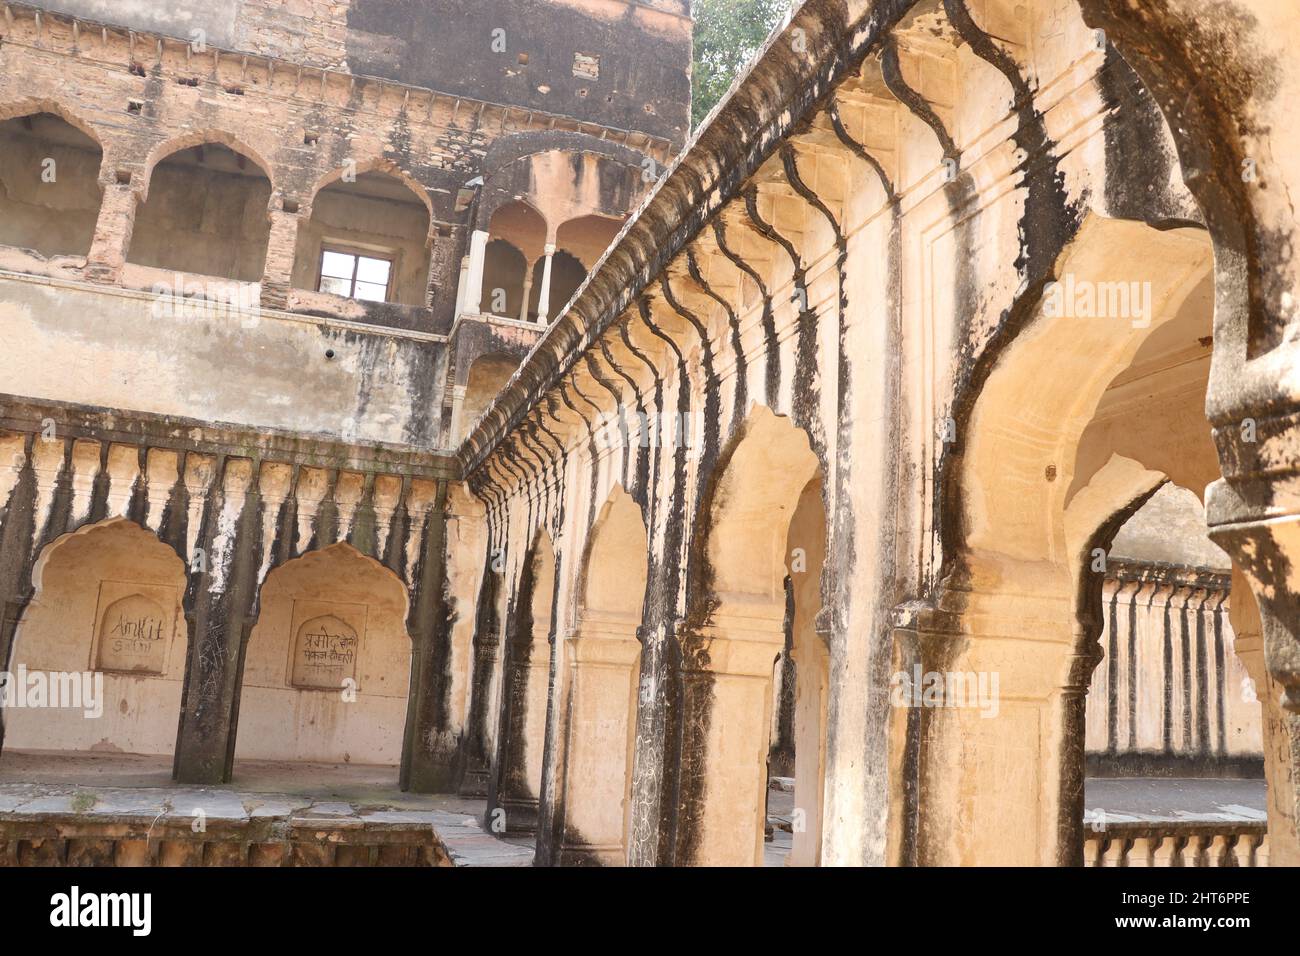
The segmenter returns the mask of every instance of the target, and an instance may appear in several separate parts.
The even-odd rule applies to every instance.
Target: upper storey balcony
[[[0,307],[9,349],[0,364],[10,394],[364,440],[449,445],[447,376],[455,366],[449,345],[458,316],[506,316],[532,326],[566,302],[648,184],[642,169],[661,170],[672,146],[665,138],[415,87],[56,16],[12,3],[0,26]],[[494,214],[517,197],[544,218],[542,227]],[[478,250],[479,276],[472,292],[465,283]]]

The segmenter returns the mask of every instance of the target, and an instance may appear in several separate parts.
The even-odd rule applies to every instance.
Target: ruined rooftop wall
[[[120,25],[144,32],[155,32],[188,39],[195,30],[202,31],[207,43],[224,48],[234,48],[237,43],[237,25],[245,0],[106,0],[30,0],[30,5],[53,12],[100,22]]]
[[[547,110],[682,141],[689,130],[691,20],[640,4],[611,0],[444,0],[420,9],[400,0],[351,0],[347,10],[346,57],[351,70],[493,101]]]
[[[681,144],[689,132],[691,27],[687,0],[427,0],[418,4],[403,0],[168,0],[31,0],[32,5],[51,11],[188,39],[200,30],[207,45],[277,57],[310,66],[337,69],[487,101],[558,113],[603,125],[651,134]]]

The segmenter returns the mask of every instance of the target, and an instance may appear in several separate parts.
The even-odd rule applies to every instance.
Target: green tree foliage
[[[745,68],[762,46],[772,29],[779,23],[791,6],[793,0],[693,0],[692,11],[695,18],[692,116],[693,126],[698,126],[727,91],[733,81]]]

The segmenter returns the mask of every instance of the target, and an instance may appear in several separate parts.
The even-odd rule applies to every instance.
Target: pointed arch
[[[275,196],[277,189],[276,179],[273,172],[275,168],[262,151],[250,145],[240,137],[223,130],[197,130],[169,138],[152,146],[144,159],[141,179],[136,189],[140,203],[147,203],[155,170],[159,164],[186,150],[211,144],[223,146],[254,164],[271,185],[271,194]]]
[[[683,639],[683,752],[692,756],[681,769],[677,862],[701,865],[762,865],[769,782],[768,767],[774,700],[774,668],[787,643],[787,586],[792,528],[802,500],[808,502],[796,532],[800,540],[825,519],[821,496],[822,470],[807,433],[788,418],[756,403],[717,464],[694,543],[688,600],[689,624]],[[812,594],[820,595],[820,583],[807,582]]]
[[[343,541],[296,557],[270,571],[260,589],[258,617],[246,647],[240,695],[234,774],[238,779],[240,759],[369,764],[396,768],[401,762],[413,644],[406,629],[409,600],[407,588],[391,570]]]
[[[620,485],[613,487],[594,524],[578,575],[577,625],[565,641],[562,718],[561,772],[557,799],[562,815],[557,862],[563,865],[626,864],[630,834],[632,770],[641,644],[638,637],[648,576],[648,535],[639,506]]]
[[[55,115],[90,139],[103,151],[104,147],[104,138],[96,125],[81,115],[79,111],[56,98],[30,97],[17,100],[0,103],[0,122],[46,113]]]
[[[48,543],[32,566],[34,594],[21,615],[8,668],[12,672],[83,675],[84,688],[95,696],[94,707],[8,708],[5,714],[5,749],[170,755],[175,748],[180,720],[188,638],[184,609],[186,567],[178,555],[152,532],[125,518],[117,517],[82,526]]]
[[[1094,549],[1106,550],[1121,523],[1165,477],[1159,470],[1109,454],[1107,432],[1094,428],[1100,407],[1137,429],[1135,401],[1146,387],[1159,396],[1152,369],[1133,365],[1145,345],[1175,327],[1187,341],[1183,354],[1201,351],[1187,313],[1208,308],[1201,291],[1213,267],[1209,238],[1201,228],[1156,229],[1146,224],[1089,214],[1055,265],[1056,282],[1046,288],[1031,319],[996,359],[952,453],[941,523],[945,570],[931,603],[901,611],[916,635],[921,672],[966,675],[970,681],[984,680],[977,699],[919,708],[921,818],[917,827],[920,863],[1067,864],[1082,861],[1084,697],[1099,655],[1101,581],[1083,561]],[[1163,422],[1175,397],[1191,399],[1186,412],[1202,406],[1193,389],[1182,388],[1154,409],[1148,401],[1140,416]],[[1020,771],[1013,781],[998,769],[1013,754]],[[979,760],[955,761],[955,752],[982,754]],[[953,800],[923,799],[927,794],[955,794]]]
[[[435,210],[427,189],[409,172],[391,158],[380,156],[373,156],[355,161],[355,166],[349,164],[332,169],[322,175],[313,185],[309,196],[304,204],[304,212],[308,214],[321,192],[342,181],[345,175],[379,174],[401,183],[427,210],[429,222],[428,244],[433,244]]]
[[[126,260],[133,265],[248,283],[257,282],[263,277],[270,236],[272,201],[277,192],[270,163],[235,136],[219,131],[198,131],[167,140],[153,148],[146,159],[144,180],[136,187],[137,207]]]
[[[19,111],[15,103],[0,112],[0,243],[30,251],[44,257],[89,255],[103,198],[104,153],[97,131],[55,102],[27,100],[22,103],[36,107],[30,111]]]

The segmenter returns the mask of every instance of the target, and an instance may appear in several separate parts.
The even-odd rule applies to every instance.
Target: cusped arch
[[[509,191],[485,191],[480,198],[475,219],[478,229],[490,232],[495,232],[494,220],[503,210],[507,210],[516,205],[537,218],[541,222],[542,241],[544,242],[548,228],[545,215],[539,208],[537,203],[528,198]]]
[[[520,360],[520,355],[498,350],[493,350],[475,356],[472,361],[465,363],[463,369],[457,368],[456,384],[469,388],[476,378],[481,379],[486,375],[488,370],[494,366],[504,367],[509,364],[511,370],[499,384],[504,384],[518,367]]]
[[[549,226],[545,216],[533,202],[521,197],[509,197],[495,204],[485,204],[483,208],[487,211],[484,221],[488,231],[493,238],[501,238],[509,240],[528,256],[540,255],[548,237]]]
[[[308,565],[321,562],[333,555],[342,556],[354,563],[354,568],[371,570],[390,580],[402,592],[404,601],[403,620],[407,618],[409,611],[410,593],[406,583],[397,572],[372,556],[365,554],[347,541],[339,541],[332,544],[307,550],[287,558],[275,560],[268,565],[259,581],[252,607],[252,614],[255,618],[260,609],[263,592],[279,572],[290,565],[305,561]]]
[[[556,245],[558,249],[566,250],[583,264],[584,270],[590,271],[605,253],[626,225],[626,221],[597,213],[590,213],[569,219],[559,225],[556,231]]]
[[[105,529],[122,525],[129,526],[132,534],[138,534],[138,539],[143,545],[149,541],[166,547],[175,557],[182,573],[188,571],[184,558],[159,538],[155,532],[126,517],[118,515],[95,522],[85,523],[60,535],[45,545],[32,565],[31,574],[32,593],[37,593],[42,589],[44,572],[52,557],[72,540],[95,534]]]
[[[949,466],[943,527],[945,557],[950,560],[960,553],[980,552],[1019,562],[1065,562],[1067,554],[1063,516],[1073,482],[1078,444],[1106,389],[1154,332],[1172,320],[1214,265],[1208,236],[1196,227],[1159,230],[1142,223],[1090,215],[1057,264],[1058,285],[1040,300],[1035,317],[999,357],[974,403],[966,431]],[[1149,315],[1080,315],[1071,290],[1091,290],[1095,301],[1121,284],[1149,299]]]

